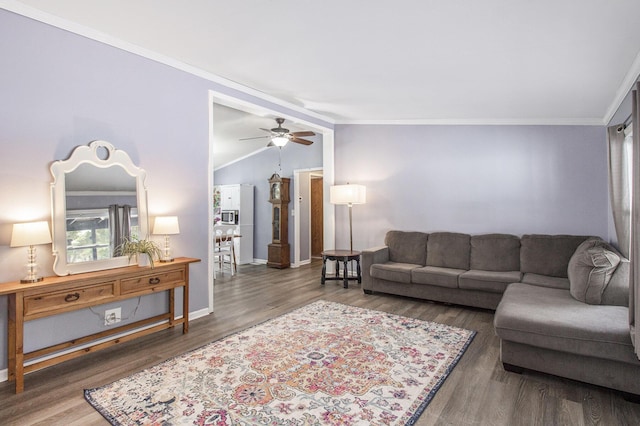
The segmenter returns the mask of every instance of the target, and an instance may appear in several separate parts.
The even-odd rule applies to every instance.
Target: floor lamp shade
[[[330,187],[330,203],[335,204],[346,204],[349,208],[349,222],[350,244],[350,251],[353,251],[352,224],[352,206],[355,204],[362,204],[366,203],[366,189],[365,185],[348,184],[344,185],[337,185]]]
[[[366,203],[366,187],[363,185],[347,184],[345,185],[337,185],[330,187],[330,202],[333,204],[362,204]]]

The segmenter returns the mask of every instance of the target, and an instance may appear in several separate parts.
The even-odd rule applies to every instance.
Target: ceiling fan
[[[316,134],[311,131],[305,131],[291,132],[282,126],[285,120],[284,118],[277,117],[275,120],[279,126],[271,129],[259,128],[262,130],[270,134],[267,136],[262,136],[239,139],[242,140],[246,140],[262,138],[270,138],[271,140],[267,146],[277,146],[281,148],[290,141],[304,145],[311,145],[313,142],[309,140],[301,138],[301,136],[313,136]]]

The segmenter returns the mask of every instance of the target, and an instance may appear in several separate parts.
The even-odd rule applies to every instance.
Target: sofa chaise
[[[389,231],[385,237],[385,245],[364,250],[362,256],[362,286],[365,293],[380,292],[495,310],[494,326],[501,345],[501,360],[506,370],[517,372],[529,369],[577,380],[618,390],[635,400],[640,394],[640,362],[633,351],[628,324],[629,284],[629,263],[616,249],[597,237],[561,235],[525,235],[521,237],[505,234],[472,235],[447,232],[425,233],[421,232]]]

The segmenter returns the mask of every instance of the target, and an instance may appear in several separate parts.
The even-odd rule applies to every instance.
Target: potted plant
[[[136,256],[140,266],[146,265],[146,259],[152,269],[154,266],[154,258],[159,259],[162,255],[162,251],[156,242],[144,239],[138,239],[134,237],[133,238],[125,240],[120,247],[120,251],[121,255],[129,257],[129,261],[134,256]]]

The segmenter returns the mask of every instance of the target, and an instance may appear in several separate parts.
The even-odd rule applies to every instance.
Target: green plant
[[[149,258],[151,268],[154,268],[154,258],[159,259],[162,255],[162,251],[156,242],[144,239],[141,240],[134,237],[130,239],[126,239],[119,248],[121,255],[129,257],[129,261],[134,256],[141,254],[146,254]]]

